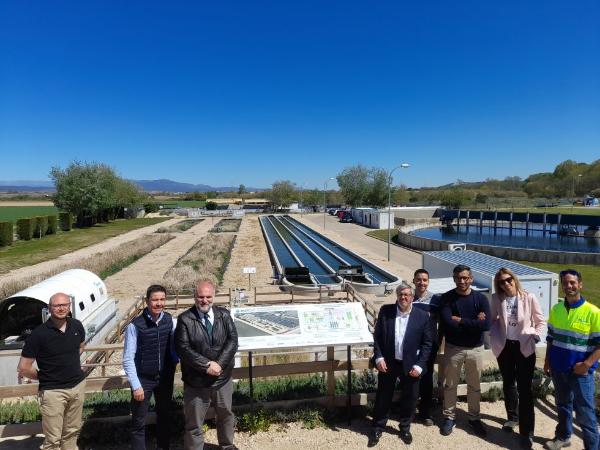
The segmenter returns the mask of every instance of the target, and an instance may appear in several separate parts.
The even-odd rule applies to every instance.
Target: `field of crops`
[[[58,209],[54,206],[0,206],[0,221],[9,221],[16,222],[17,219],[39,216],[56,215],[58,214]]]
[[[152,202],[164,207],[162,208],[173,208],[177,207],[190,208],[204,208],[206,201],[188,200],[163,200],[161,201],[156,201]]]

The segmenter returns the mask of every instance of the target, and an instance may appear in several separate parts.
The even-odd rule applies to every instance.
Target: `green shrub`
[[[35,225],[35,218],[23,218],[17,220],[17,234],[20,240],[31,240],[33,236]]]
[[[159,205],[156,203],[145,203],[143,206],[146,213],[155,213],[159,211]]]
[[[237,417],[237,430],[243,432],[248,432],[251,434],[255,434],[260,431],[268,431],[270,426],[272,423],[272,415],[261,408],[253,413],[249,412]]]
[[[69,231],[72,229],[73,221],[73,217],[71,213],[65,212],[60,212],[58,218],[59,216],[59,220],[60,228],[63,231]]]
[[[13,222],[0,222],[0,246],[7,246],[12,244],[13,240],[13,230],[14,226]]]
[[[55,215],[49,215],[48,217],[47,215],[48,222],[48,226],[46,234],[50,235],[51,234],[56,234],[58,225],[58,217]]]
[[[40,238],[46,235],[48,227],[48,217],[46,216],[38,216],[32,219],[36,220],[35,221],[34,226],[34,231],[33,236],[36,238]]]

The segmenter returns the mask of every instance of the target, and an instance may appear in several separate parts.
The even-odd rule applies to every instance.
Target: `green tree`
[[[50,178],[54,181],[56,192],[53,197],[55,206],[76,216],[77,226],[91,225],[108,210],[117,206],[116,194],[118,189],[125,191],[122,181],[109,166],[99,163],[83,163],[75,160],[64,170],[58,167],[53,167],[50,172]]]
[[[364,205],[368,198],[370,189],[369,180],[369,170],[360,164],[352,167],[345,168],[336,178],[341,193],[346,203],[351,206],[355,207]]]
[[[369,188],[367,198],[368,204],[374,207],[382,207],[388,204],[388,200],[389,178],[388,174],[384,169],[378,168],[372,168],[369,172],[368,184]]]
[[[216,210],[218,205],[217,204],[216,202],[211,201],[207,201],[205,204],[206,211],[207,210]]]
[[[411,201],[411,193],[407,189],[406,185],[400,185],[400,186],[392,188],[391,200],[393,205],[404,205],[412,201],[417,201],[417,196]]]
[[[116,207],[133,207],[141,204],[150,199],[148,195],[139,189],[139,187],[130,181],[116,177],[114,188],[114,198]]]
[[[304,205],[309,206],[317,206],[323,204],[323,191],[316,189],[310,190],[303,190],[303,199]]]
[[[247,192],[246,188],[244,184],[240,184],[237,191],[239,195],[242,195],[246,193]]]
[[[274,208],[284,208],[289,206],[296,197],[297,195],[294,184],[288,180],[278,180],[273,183],[270,191],[267,196],[271,202]]]

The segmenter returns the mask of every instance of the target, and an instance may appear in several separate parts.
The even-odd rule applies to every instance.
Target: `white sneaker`
[[[571,444],[570,440],[563,440],[559,438],[554,439],[546,442],[546,448],[550,450],[557,450],[565,447],[569,447]]]
[[[514,429],[518,424],[518,422],[510,420],[507,420],[503,425],[503,430],[508,431],[513,431]]]

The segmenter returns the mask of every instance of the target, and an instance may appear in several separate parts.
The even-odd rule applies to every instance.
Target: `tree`
[[[303,201],[304,205],[313,206],[317,206],[322,204],[323,200],[323,191],[316,189],[308,190],[303,191]]]
[[[412,201],[410,194],[405,185],[401,185],[395,188],[392,188],[392,193],[391,198],[392,204],[397,205],[401,205],[406,204]],[[416,201],[416,196],[415,199]]]
[[[103,217],[104,213],[111,208],[117,207],[116,193],[118,189],[122,195],[129,196],[124,192],[130,190],[131,186],[126,187],[125,182],[116,175],[113,169],[106,165],[98,163],[85,163],[74,161],[64,170],[54,166],[49,173],[55,184],[56,192],[53,197],[55,206],[76,216],[77,226],[93,225],[99,217]]]
[[[381,207],[388,204],[389,184],[389,178],[388,174],[384,169],[378,168],[372,168],[369,172],[369,191],[367,197],[368,204],[374,207]]]
[[[370,188],[369,183],[369,170],[365,167],[361,165],[358,165],[346,168],[336,177],[339,188],[346,203],[351,206],[363,206],[368,197]]]
[[[278,180],[273,183],[270,191],[267,196],[275,209],[288,207],[293,200],[295,199],[296,193],[294,185],[291,181],[287,180]]]
[[[114,186],[115,190],[114,194],[115,198],[115,207],[132,207],[139,205],[148,200],[148,195],[143,192],[132,182],[116,177]]]
[[[246,188],[244,184],[240,184],[238,190],[238,194],[241,195],[245,194],[247,192]]]

